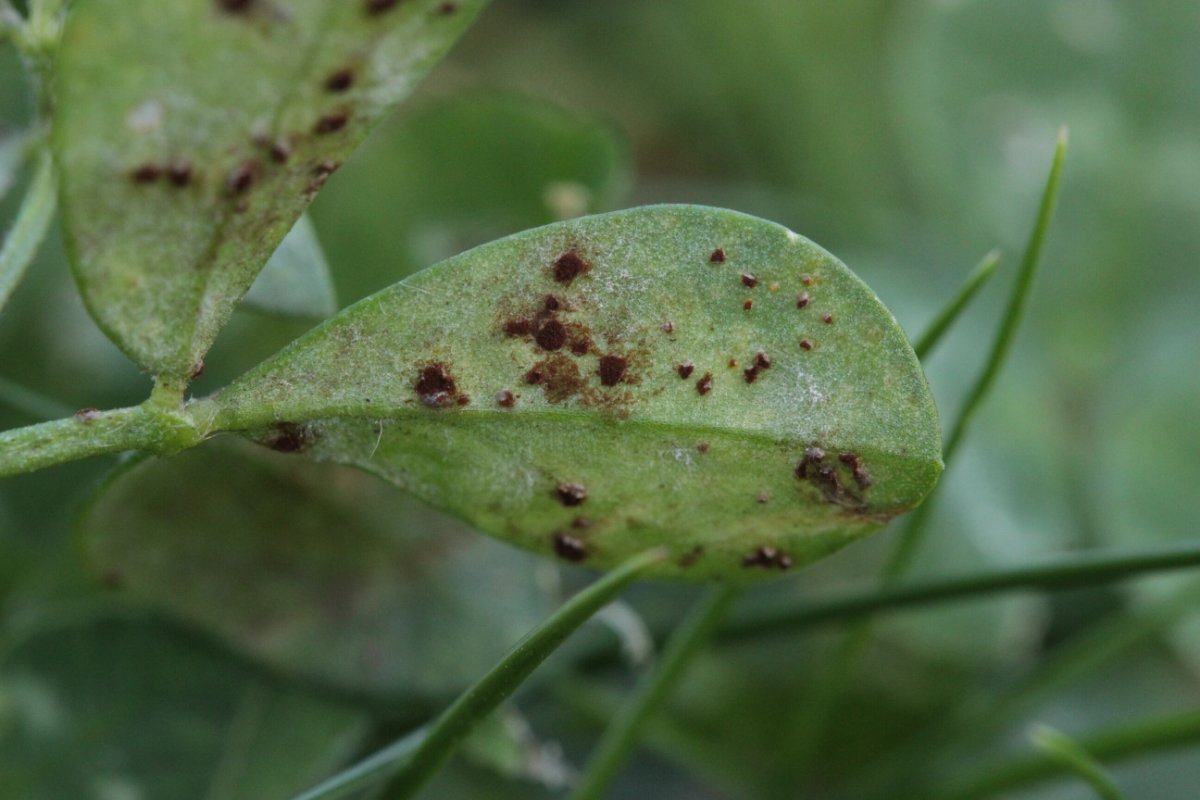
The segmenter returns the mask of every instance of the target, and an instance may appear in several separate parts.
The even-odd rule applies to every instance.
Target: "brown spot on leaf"
[[[217,4],[220,9],[226,12],[235,14],[244,12],[248,10],[255,4],[256,0],[217,0]]]
[[[559,531],[553,534],[552,543],[555,554],[567,561],[580,562],[586,560],[588,553],[586,544],[581,540]]]
[[[161,177],[162,171],[160,167],[152,163],[145,163],[130,172],[130,178],[134,183],[143,184],[147,184],[155,182]]]
[[[355,80],[355,75],[354,70],[348,67],[344,67],[330,74],[326,79],[324,84],[326,89],[331,92],[338,93],[348,90],[353,84]]]
[[[194,363],[190,376],[190,380],[194,381],[202,377],[206,369],[206,365],[203,360],[199,360]]]
[[[742,559],[742,564],[746,567],[754,567],[768,569],[775,568],[786,570],[792,566],[792,559],[787,555],[773,546],[763,545]]]
[[[685,569],[694,565],[704,553],[704,547],[700,545],[696,545],[680,556],[677,562],[680,567]]]
[[[454,15],[457,12],[459,7],[457,2],[454,2],[447,0],[441,3],[438,8],[438,13],[444,16]]]
[[[281,137],[272,142],[269,149],[269,154],[272,160],[277,163],[286,163],[291,157],[293,150],[291,143],[286,139]]]
[[[668,334],[672,334],[674,331],[674,326],[672,321],[668,320],[662,325],[662,329],[664,333]]]
[[[185,187],[190,184],[192,177],[192,165],[187,159],[177,159],[167,168],[167,176],[170,183],[175,186],[180,188]]]
[[[801,282],[806,286],[810,286],[814,284],[815,280],[812,276],[808,274],[801,275]]]
[[[551,319],[544,322],[539,328],[535,336],[535,340],[539,347],[548,351],[556,351],[562,348],[567,340],[567,332],[565,326],[556,319]]]
[[[585,530],[593,526],[593,521],[589,518],[585,516],[578,516],[573,519],[571,526],[572,528],[578,530]]]
[[[555,490],[555,495],[559,501],[565,506],[572,507],[580,505],[587,499],[587,490],[582,484],[571,482],[560,482]]]
[[[331,114],[325,115],[319,118],[315,124],[313,129],[314,133],[321,135],[333,133],[338,131],[345,127],[349,119],[349,114],[344,111],[339,111]]]
[[[719,247],[712,251],[709,259],[711,263],[724,263],[726,260],[726,254],[723,248]]]
[[[590,268],[590,264],[575,251],[571,250],[557,257],[553,265],[553,277],[557,282],[568,285],[581,275],[586,273]]]
[[[261,441],[261,443],[273,450],[283,453],[296,453],[304,451],[313,443],[313,433],[308,426],[295,423],[286,422],[275,425]]]
[[[527,384],[538,385],[542,383],[545,379],[545,374],[541,368],[535,366],[526,372],[524,379]]]
[[[743,273],[741,276],[741,281],[743,285],[749,288],[753,288],[757,286],[759,281],[758,281],[757,277],[750,273]]]
[[[761,351],[756,353],[753,364],[760,369],[769,369],[772,365],[772,361],[769,355]]]
[[[711,373],[705,373],[698,381],[696,385],[697,392],[701,395],[705,395],[711,391],[713,387],[713,377]]]
[[[533,329],[533,322],[528,319],[511,319],[504,322],[503,328],[505,335],[511,337],[522,337],[530,335]]]
[[[759,504],[767,504],[769,501],[769,495],[765,492],[761,492],[755,496],[755,502]]]
[[[543,307],[546,311],[551,312],[559,310],[562,305],[562,301],[557,297],[553,295],[546,295],[543,301]]]
[[[259,174],[260,166],[257,161],[247,160],[230,170],[226,178],[226,184],[230,193],[236,195],[245,193],[253,186]]]
[[[743,376],[746,383],[754,383],[757,379],[760,370],[756,367],[751,367],[743,370]]]
[[[861,494],[870,484],[870,479],[862,468],[860,459],[852,453],[844,453],[838,456],[838,462],[848,466],[857,486],[857,491],[847,487],[835,464],[826,463],[826,453],[822,448],[814,446],[806,449],[803,459],[796,465],[795,474],[798,479],[807,480],[819,490],[825,501],[842,506],[849,509],[860,510],[865,507]]]
[[[685,380],[690,377],[694,370],[694,365],[689,361],[685,361],[677,365],[676,370],[680,378]]]
[[[497,405],[503,408],[511,408],[515,406],[517,397],[509,390],[502,390],[495,395],[495,401]]]
[[[806,351],[810,351],[813,349],[813,345],[811,341],[807,339],[800,339],[799,345],[802,349]]]
[[[87,407],[74,412],[74,418],[83,423],[90,423],[100,418],[101,412],[96,407]]]
[[[839,454],[839,461],[851,468],[853,477],[860,491],[865,490],[872,485],[872,481],[865,469],[861,457],[849,452]]]
[[[615,386],[624,379],[628,365],[628,361],[625,357],[614,355],[605,355],[600,358],[598,371],[600,376],[602,385],[609,387]]]
[[[808,306],[810,302],[810,295],[806,292],[802,292],[797,297],[796,306],[798,309],[802,309]]]
[[[744,301],[742,306],[744,310],[751,310],[753,306],[753,302],[750,298]]]
[[[586,385],[585,381],[577,365],[568,357],[560,353],[555,353],[538,362],[526,374],[526,382],[541,385],[547,401],[553,403],[560,403],[583,393]]]
[[[424,405],[431,408],[444,408],[459,402],[458,393],[456,384],[449,370],[443,363],[433,363],[422,368],[418,375],[414,384],[414,389],[420,402]]]
[[[834,320],[832,314],[828,313],[822,314],[822,321],[826,324],[832,324]]]
[[[374,16],[383,14],[395,8],[398,4],[399,0],[366,0],[365,5],[365,9],[368,15]]]
[[[709,453],[711,446],[708,442],[704,441],[697,442],[696,448],[699,453],[704,454]]]

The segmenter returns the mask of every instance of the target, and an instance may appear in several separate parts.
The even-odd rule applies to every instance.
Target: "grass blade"
[[[655,548],[630,559],[576,595],[533,631],[488,673],[468,689],[425,730],[416,732],[299,796],[294,800],[328,800],[338,798],[395,774],[387,795],[393,800],[412,797],[435,773],[474,726],[501,703],[575,630],[627,586],[666,557],[665,549]]]
[[[1093,788],[1101,800],[1125,800],[1124,796],[1101,765],[1090,755],[1086,749],[1070,738],[1055,729],[1039,724],[1030,734],[1030,741],[1063,769],[1074,773]]]
[[[52,160],[49,154],[43,154],[39,161],[37,169],[14,223],[0,250],[0,311],[4,307],[36,254],[46,234],[56,206],[56,185]]]
[[[957,319],[995,272],[1002,258],[999,250],[993,250],[984,256],[972,271],[954,296],[935,317],[913,346],[914,351],[920,360],[924,361],[927,355],[939,344],[945,333]]]
[[[60,402],[22,385],[0,376],[0,403],[35,420],[48,420],[71,415],[74,409]]]
[[[708,641],[727,610],[740,594],[740,589],[727,585],[721,585],[710,590],[697,604],[687,618],[672,635],[659,660],[643,678],[634,694],[608,726],[590,758],[579,784],[571,796],[571,800],[598,800],[636,745],[645,723],[669,697],[687,667]]]

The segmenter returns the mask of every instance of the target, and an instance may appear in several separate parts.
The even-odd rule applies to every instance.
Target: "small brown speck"
[[[808,274],[801,275],[801,282],[806,286],[810,286],[814,284],[815,280],[812,276]]]
[[[806,292],[802,292],[797,296],[796,306],[798,309],[802,309],[808,306],[810,302],[810,295]]]
[[[760,351],[754,356],[754,366],[760,369],[769,369],[772,365],[772,361],[769,355]]]
[[[440,15],[447,16],[455,14],[458,10],[458,3],[447,0],[447,2],[442,2],[437,9]]]
[[[770,498],[768,494],[764,492],[760,492],[755,498],[755,502],[759,504],[767,504]]]
[[[86,407],[75,412],[74,417],[82,423],[90,423],[100,418],[101,412],[96,407]]]
[[[424,405],[431,408],[444,408],[456,402],[456,383],[448,370],[443,364],[431,364],[421,370],[414,385],[419,401]]]
[[[349,119],[349,115],[345,112],[338,112],[320,117],[314,126],[314,133],[321,135],[335,132],[340,130],[345,127]]]
[[[677,365],[676,370],[680,378],[685,380],[690,377],[694,370],[694,365],[688,360]]]
[[[169,166],[167,172],[168,179],[172,185],[180,188],[185,187],[191,182],[192,176],[192,166],[190,162],[184,159],[178,159]]]
[[[354,72],[351,68],[347,67],[339,69],[332,73],[326,78],[325,87],[328,91],[338,93],[348,90],[353,85],[355,78]]]
[[[743,558],[742,563],[744,567],[758,567],[766,569],[775,568],[786,570],[792,566],[791,558],[774,547],[765,545],[758,548],[753,552]]]
[[[590,265],[576,252],[572,250],[562,254],[555,261],[553,265],[553,276],[557,282],[569,285],[573,281],[588,270]]]
[[[581,540],[561,532],[554,533],[552,542],[554,551],[559,557],[572,562],[580,562],[585,560],[588,554],[586,545]]]
[[[813,345],[811,341],[807,339],[801,339],[799,344],[802,349],[806,351],[810,351],[813,349]]]
[[[754,367],[750,367],[743,371],[743,376],[747,384],[754,383],[757,379],[759,372],[758,368]]]
[[[834,320],[832,314],[828,313],[822,314],[822,321],[826,324],[832,324]]]
[[[561,349],[566,342],[567,334],[565,326],[556,319],[550,319],[543,323],[535,335],[535,341],[540,348],[549,351],[555,351]]]
[[[292,152],[292,146],[285,138],[278,138],[270,146],[269,153],[272,160],[277,163],[285,163],[290,159]]]
[[[599,359],[599,373],[602,385],[608,387],[614,386],[621,382],[625,375],[628,363],[626,358],[614,355],[605,355]]]
[[[527,319],[510,319],[505,322],[503,329],[505,334],[510,337],[522,337],[532,334],[532,322]]]
[[[750,298],[744,301],[742,306],[744,310],[751,310],[753,306],[753,302]]]
[[[271,433],[262,443],[271,449],[283,453],[295,453],[300,452],[308,448],[312,441],[312,432],[308,426],[294,423],[280,423],[273,428]]]
[[[198,360],[193,366],[190,376],[190,380],[194,381],[202,377],[205,372],[206,368],[205,362],[202,360]]]
[[[570,348],[572,353],[577,356],[582,356],[587,355],[591,348],[591,344],[589,340],[584,338],[573,341]]]
[[[387,12],[393,9],[398,4],[399,0],[366,0],[365,9],[368,15],[379,15]]]
[[[130,178],[134,183],[145,184],[156,182],[161,176],[162,172],[161,168],[154,164],[150,163],[146,163],[133,170],[130,174]]]
[[[584,530],[589,528],[594,524],[590,518],[583,516],[576,516],[571,524],[571,528],[578,530]]]
[[[547,295],[543,301],[543,306],[546,311],[555,311],[560,309],[561,305],[561,301],[555,295]]]
[[[249,190],[255,182],[259,169],[258,162],[251,160],[247,160],[231,170],[227,175],[226,182],[228,190],[233,194],[241,194]]]
[[[758,281],[757,277],[750,273],[743,273],[741,276],[741,280],[742,284],[749,288],[753,288],[758,285]]]
[[[731,358],[728,362],[728,368],[734,369],[739,366],[739,362],[735,359]]]
[[[510,390],[502,390],[495,395],[495,401],[497,405],[503,408],[511,408],[515,406],[516,400],[516,396]]]
[[[711,391],[713,387],[713,377],[711,373],[705,373],[699,380],[696,385],[697,392],[701,395],[705,395]]]
[[[238,13],[246,11],[254,4],[255,0],[218,0],[218,4],[222,10],[231,13]]]
[[[670,334],[674,332],[674,327],[673,323],[669,320],[662,325],[662,329],[664,333]]]
[[[524,379],[527,384],[534,385],[542,383],[545,378],[545,376],[542,370],[536,367],[532,368],[525,374]]]
[[[580,505],[587,499],[587,490],[583,485],[571,482],[563,482],[558,485],[555,490],[555,494],[558,500],[565,506],[572,507]]]
[[[709,452],[711,446],[708,442],[702,441],[697,443],[696,448],[701,454],[705,454]]]
[[[724,263],[726,260],[726,254],[723,248],[718,247],[712,251],[709,259],[711,263]]]
[[[470,404],[471,399],[469,395],[465,393],[459,393],[456,399],[457,405],[461,406],[465,406]]]
[[[694,565],[705,552],[703,546],[698,545],[693,547],[688,551],[681,555],[677,563],[682,568],[688,568]]]

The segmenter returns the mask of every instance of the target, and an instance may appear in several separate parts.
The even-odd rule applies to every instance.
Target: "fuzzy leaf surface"
[[[492,535],[575,562],[607,568],[648,547],[665,543],[676,556],[658,574],[699,579],[762,578],[816,560],[919,503],[942,469],[937,415],[924,377],[904,334],[874,293],[828,252],[781,226],[736,212],[695,206],[652,206],[558,223],[479,246],[353,305],[193,410],[216,430],[242,430],[264,442],[276,441],[280,430],[303,431],[289,449],[372,471]]]
[[[350,0],[174,0],[79,0],[69,16],[56,69],[56,111],[52,139],[62,176],[61,192],[66,235],[76,279],[90,312],[113,341],[143,368],[170,379],[186,380],[266,261],[321,186],[375,124],[447,50],[484,5],[484,0],[445,4],[432,0],[411,0],[392,4]]]

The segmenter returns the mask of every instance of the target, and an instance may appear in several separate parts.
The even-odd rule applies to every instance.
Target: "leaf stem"
[[[299,796],[294,800],[330,800],[350,793],[395,774],[388,796],[394,800],[412,797],[433,775],[467,734],[513,692],[569,635],[643,573],[668,557],[665,548],[655,548],[630,559],[576,595],[536,628],[490,671],[466,691],[425,730],[416,732]]]
[[[15,221],[0,250],[0,311],[4,307],[32,261],[46,234],[56,206],[56,186],[52,158],[48,152],[43,152],[33,179],[23,200]]]
[[[994,250],[984,256],[972,271],[954,296],[928,325],[925,331],[913,346],[914,351],[921,362],[939,344],[947,330],[957,319],[995,272],[1001,261],[1001,252]]]
[[[740,588],[726,584],[711,589],[697,604],[686,619],[671,636],[657,663],[643,678],[638,687],[606,729],[590,758],[580,782],[571,796],[571,800],[598,800],[636,745],[645,724],[667,699],[686,668],[709,640],[730,606],[740,595]]]
[[[1048,726],[1038,724],[1030,734],[1030,741],[1061,768],[1074,773],[1093,788],[1101,800],[1125,800],[1124,796],[1101,765],[1096,761],[1086,749],[1069,737]]]

